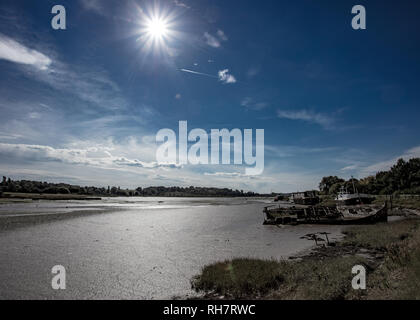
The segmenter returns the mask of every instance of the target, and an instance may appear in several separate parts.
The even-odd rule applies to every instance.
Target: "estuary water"
[[[0,204],[0,219],[19,217],[32,218],[26,223],[0,228],[0,299],[169,299],[175,296],[187,297],[195,294],[191,289],[190,281],[206,264],[237,257],[249,257],[283,259],[312,247],[313,242],[299,238],[310,232],[330,231],[330,239],[341,238],[341,226],[263,226],[262,208],[272,203],[270,199],[210,198],[133,198],[107,198],[96,201],[43,201]],[[52,277],[51,268],[57,264],[66,268],[66,290],[53,290],[51,284]],[[61,219],[48,219],[48,215],[61,217]],[[33,221],[38,216],[43,217],[42,221]],[[79,210],[82,214],[71,216]]]

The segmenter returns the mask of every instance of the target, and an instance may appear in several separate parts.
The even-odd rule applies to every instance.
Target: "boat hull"
[[[371,224],[379,222],[388,222],[388,211],[386,203],[381,207],[377,207],[361,205],[355,206],[325,207],[319,206],[320,207],[310,206],[306,207],[276,208],[269,209],[268,207],[264,208],[265,217],[263,225],[271,225],[304,224],[331,224],[338,225]]]

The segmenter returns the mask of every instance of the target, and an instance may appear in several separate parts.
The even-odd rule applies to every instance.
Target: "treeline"
[[[104,187],[96,187],[92,186],[86,187],[61,183],[52,183],[26,180],[14,181],[9,178],[3,176],[3,180],[0,184],[0,196],[2,192],[26,193],[45,194],[72,194],[96,196],[156,196],[179,197],[197,197],[201,196],[220,197],[244,197],[261,196],[260,194],[252,192],[245,192],[242,190],[234,190],[226,188],[200,187],[165,187],[161,186],[157,187],[147,187],[143,188],[139,187],[135,189],[123,189],[119,187],[112,186]]]
[[[420,194],[420,158],[414,158],[407,161],[403,159],[399,159],[395,165],[390,170],[378,172],[374,175],[363,178],[359,180],[354,178],[353,179],[345,180],[336,176],[330,176],[322,178],[319,188],[322,194],[337,194],[341,187],[344,186],[348,191],[353,192],[353,183],[358,192],[363,193],[384,195],[389,194]]]

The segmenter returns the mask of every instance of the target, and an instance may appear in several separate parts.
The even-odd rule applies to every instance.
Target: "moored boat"
[[[375,199],[376,198],[372,196],[367,194],[361,193],[359,193],[354,184],[354,180],[352,176],[353,193],[348,192],[346,187],[342,186],[335,199],[338,205],[348,205],[367,204],[371,204]]]

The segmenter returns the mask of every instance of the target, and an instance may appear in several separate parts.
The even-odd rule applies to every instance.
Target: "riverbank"
[[[345,238],[341,241],[329,246],[318,247],[308,254],[287,260],[233,259],[209,265],[203,268],[201,274],[192,279],[192,287],[203,294],[203,298],[212,299],[234,298],[239,299],[333,299],[420,299],[420,220],[417,216],[398,221],[366,226],[353,226],[345,229]],[[352,267],[358,264],[364,265],[367,271],[367,290],[352,290],[351,282],[353,275],[351,271]]]
[[[101,197],[89,196],[85,195],[69,194],[51,194],[29,193],[5,192],[0,196],[0,204],[9,202],[13,201],[17,201],[44,200],[101,200]]]

